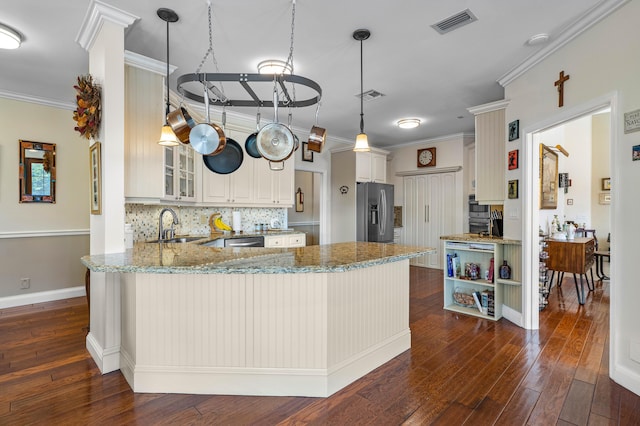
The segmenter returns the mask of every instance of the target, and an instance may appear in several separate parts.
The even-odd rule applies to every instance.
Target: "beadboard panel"
[[[476,115],[475,121],[476,131],[476,200],[483,204],[503,204],[505,196],[505,166],[506,162],[505,149],[506,134],[505,127],[505,109],[500,109]]]
[[[503,259],[507,259],[511,268],[513,281],[514,280],[522,283],[522,265],[521,246],[517,245],[511,245],[503,244]],[[522,285],[505,285],[503,287],[503,304],[508,306],[513,310],[522,313]]]
[[[378,343],[409,328],[409,272],[408,261],[394,263],[336,275],[335,279],[329,283],[328,324],[329,332],[329,367],[334,366],[364,351]],[[354,274],[358,274],[360,279],[354,279]]]
[[[409,313],[409,260],[337,273],[281,274],[122,274],[122,315],[121,370],[135,392],[171,392],[275,395],[328,396],[397,355],[410,348]]]

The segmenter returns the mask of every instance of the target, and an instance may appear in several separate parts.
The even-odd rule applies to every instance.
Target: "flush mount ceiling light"
[[[359,152],[371,151],[368,142],[368,138],[364,130],[364,125],[363,102],[364,98],[363,83],[363,41],[368,39],[370,36],[370,31],[366,29],[358,29],[353,34],[353,39],[360,41],[360,78],[361,82],[360,101],[361,106],[360,119],[360,133],[357,135],[355,145],[352,151]]]
[[[259,74],[292,74],[292,68],[290,64],[284,61],[280,60],[273,59],[269,59],[260,62],[257,67]]]
[[[545,33],[542,33],[531,36],[526,42],[527,45],[532,46],[538,45],[546,43],[549,39],[549,35]]]
[[[164,146],[175,146],[179,145],[177,138],[171,127],[166,120],[169,113],[170,106],[169,95],[169,23],[178,21],[179,17],[173,10],[164,8],[157,9],[157,15],[166,22],[167,26],[167,56],[166,65],[167,69],[166,74],[166,90],[167,88],[166,99],[165,124],[163,126],[161,132],[161,137],[157,144]]]
[[[20,45],[22,41],[21,35],[14,30],[0,23],[0,48],[5,49],[17,49]]]
[[[398,127],[404,129],[410,129],[418,127],[421,123],[421,120],[415,118],[412,118],[408,119],[402,119],[397,122]]]

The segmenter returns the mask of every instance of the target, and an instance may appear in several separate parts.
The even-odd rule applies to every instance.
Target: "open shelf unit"
[[[504,286],[515,287],[521,286],[519,266],[514,269],[514,265],[520,266],[520,259],[509,259],[510,256],[519,253],[519,250],[504,250],[503,244],[491,242],[480,242],[449,240],[444,240],[445,253],[444,260],[444,309],[465,314],[497,321],[502,317]],[[462,306],[454,301],[454,292],[460,292],[469,294],[486,291],[493,292],[494,315],[490,315],[481,311],[477,306]],[[460,276],[456,276],[456,270],[453,271],[454,276],[448,276],[448,255],[457,257],[460,268]],[[470,279],[465,276],[465,265],[473,263],[479,266],[479,279]],[[499,272],[504,260],[512,267],[511,277],[502,279]],[[494,267],[493,280],[482,279],[487,277],[491,259],[494,259]]]

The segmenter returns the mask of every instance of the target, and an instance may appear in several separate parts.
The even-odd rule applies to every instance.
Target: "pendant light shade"
[[[178,15],[173,10],[164,8],[157,9],[157,15],[167,23],[167,58],[166,65],[167,69],[166,76],[166,99],[165,122],[161,131],[161,137],[157,144],[164,146],[175,146],[179,145],[177,138],[170,125],[168,125],[167,116],[170,112],[169,89],[169,23],[178,21]]]
[[[364,152],[371,151],[368,142],[368,138],[364,130],[363,96],[363,44],[362,42],[370,37],[370,31],[367,29],[359,29],[353,32],[353,39],[360,41],[360,78],[361,82],[360,101],[361,106],[360,119],[360,132],[357,136],[353,151],[360,152]]]

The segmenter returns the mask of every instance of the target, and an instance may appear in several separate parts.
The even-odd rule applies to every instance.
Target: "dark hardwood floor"
[[[549,305],[541,314],[540,331],[526,331],[504,319],[494,322],[442,310],[442,271],[411,267],[411,312],[412,348],[329,398],[225,396],[165,394],[133,394],[119,371],[101,375],[85,349],[87,314],[86,300],[82,298],[0,310],[0,425],[170,424],[271,425],[275,424],[396,425],[400,424],[537,425],[640,425],[640,398],[608,379],[609,281],[598,282],[583,306],[578,305],[572,279],[551,293]]]

